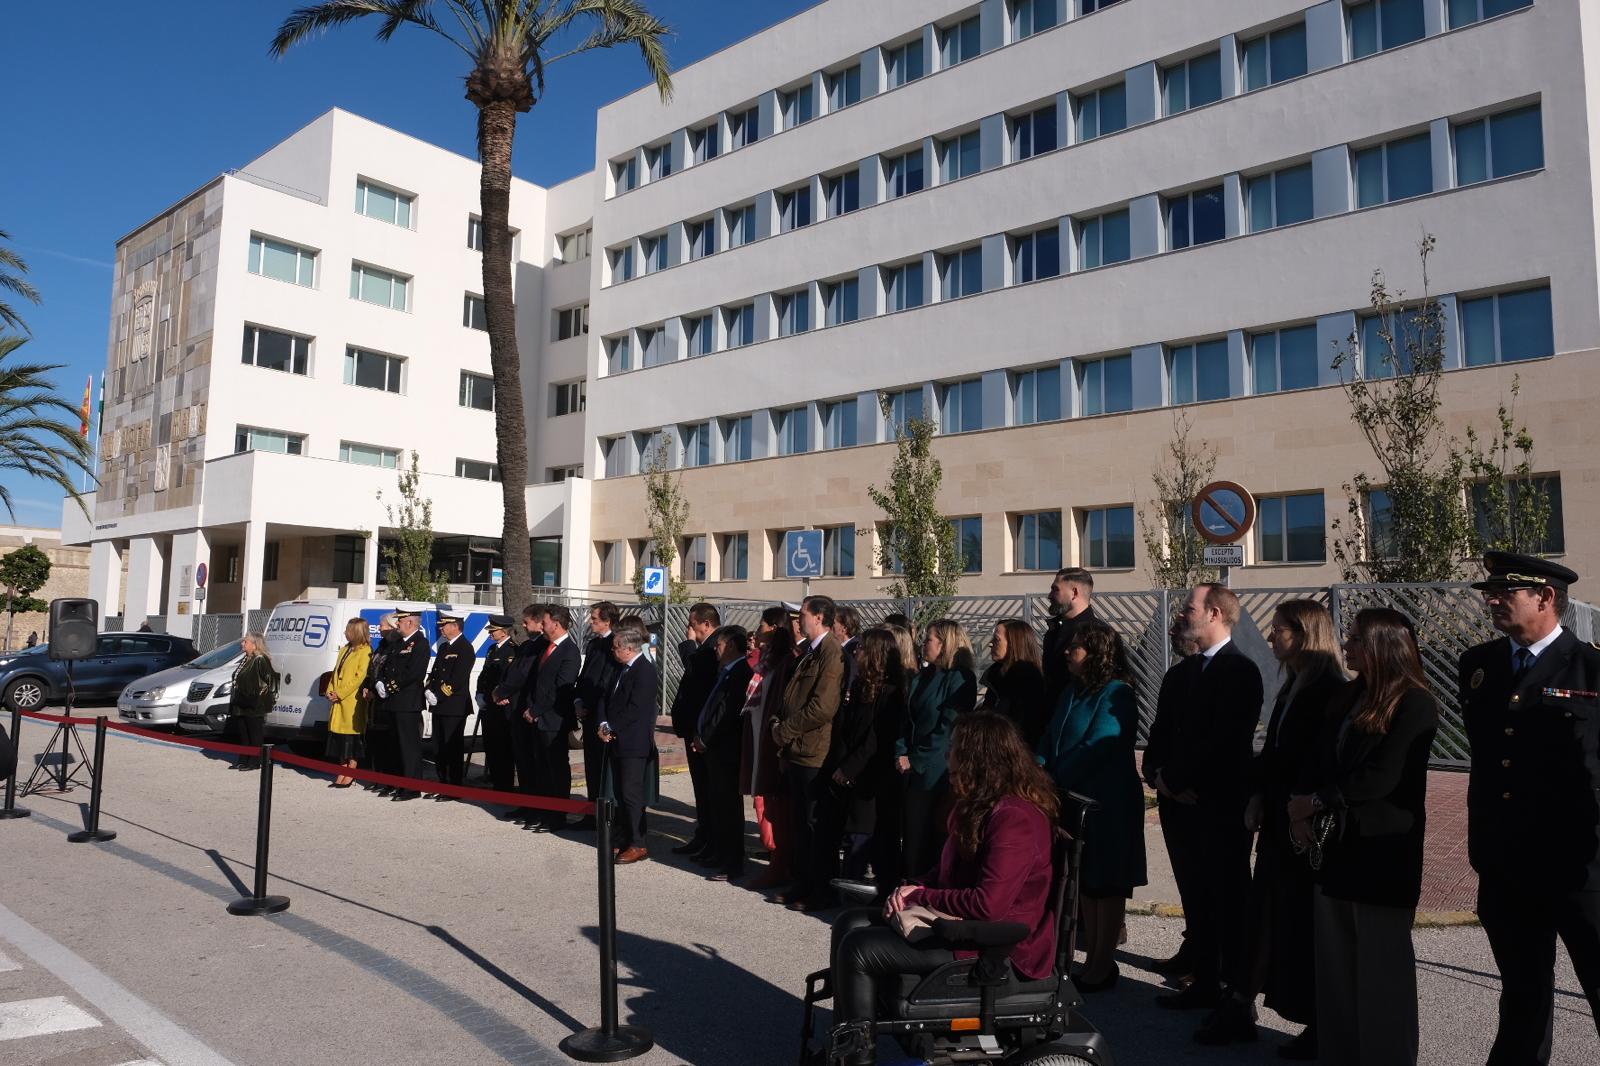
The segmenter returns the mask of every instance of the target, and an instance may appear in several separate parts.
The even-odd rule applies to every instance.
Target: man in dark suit
[[[513,789],[515,781],[515,764],[511,745],[510,724],[503,707],[496,703],[494,693],[504,680],[512,664],[517,648],[510,639],[512,620],[503,614],[490,617],[487,627],[492,644],[488,651],[476,685],[476,697],[485,757],[486,771],[493,789],[504,791]]]
[[[464,735],[466,719],[471,710],[471,675],[477,655],[472,645],[463,635],[462,617],[441,613],[438,617],[441,639],[425,686],[424,700],[432,712],[436,753],[436,776],[441,783],[460,785],[464,782]],[[443,801],[453,798],[440,795],[435,799]]]
[[[1054,708],[1071,679],[1066,663],[1066,650],[1078,628],[1088,622],[1098,620],[1092,607],[1093,577],[1091,572],[1078,566],[1058,570],[1049,591],[1050,618],[1042,638],[1042,659],[1045,682],[1046,707]]]
[[[601,794],[603,742],[599,739],[598,728],[605,699],[609,694],[619,665],[612,654],[613,628],[621,614],[614,603],[602,601],[590,607],[588,616],[590,636],[586,645],[577,685],[577,695],[574,703],[582,729],[585,784],[587,798],[592,802]],[[594,828],[594,819],[586,816],[576,828]]]
[[[861,620],[859,612],[856,608],[846,605],[836,605],[835,616],[831,630],[835,638],[839,643],[844,657],[846,670],[843,690],[848,693],[853,689],[857,671],[856,654],[860,644]]]
[[[699,857],[709,846],[708,819],[704,800],[708,794],[707,770],[703,753],[694,751],[691,743],[699,716],[717,678],[718,668],[716,652],[707,640],[720,625],[720,614],[712,604],[701,602],[690,607],[686,644],[693,642],[696,648],[684,657],[684,670],[670,711],[673,733],[684,742],[695,806],[696,824],[690,839],[682,845],[672,848],[673,853]]]
[[[525,607],[522,613],[524,640],[518,645],[510,666],[494,694],[494,703],[506,715],[518,791],[530,795],[536,794],[534,787],[536,773],[533,728],[523,715],[539,661],[547,644],[544,634],[544,620],[548,607],[536,602]],[[502,820],[517,821],[527,824],[538,817],[533,808],[518,808],[500,815]]]
[[[709,879],[724,882],[744,875],[744,806],[740,783],[740,768],[747,734],[742,711],[753,671],[746,658],[750,636],[741,626],[726,626],[716,631],[709,641],[718,659],[718,675],[698,719],[692,746],[705,758],[708,785],[707,812],[710,822],[707,849],[698,863],[716,869]]]
[[[1489,576],[1473,586],[1482,592],[1493,626],[1505,636],[1469,649],[1460,660],[1459,697],[1471,747],[1471,775],[1468,798],[1470,862],[1479,875],[1478,913],[1502,979],[1498,1030],[1488,1058],[1488,1066],[1522,1066],[1548,1063],[1552,1054],[1556,939],[1566,944],[1579,983],[1600,1029],[1600,648],[1580,641],[1560,623],[1577,573],[1547,559],[1490,551],[1483,561]]]
[[[400,644],[384,662],[383,675],[378,684],[379,695],[393,720],[402,776],[415,779],[422,774],[422,713],[424,706],[424,680],[428,673],[430,655],[428,639],[421,631],[421,614],[414,610],[396,611],[396,622],[400,637]],[[403,788],[391,796],[392,802],[418,799],[421,793]]]
[[[649,769],[655,752],[654,730],[657,713],[658,678],[654,665],[642,651],[649,640],[642,624],[630,626],[625,618],[614,634],[612,649],[619,669],[606,700],[597,735],[611,748],[612,776],[616,786],[618,805],[618,833],[615,850],[617,864],[633,864],[648,858],[645,815]]]
[[[575,642],[569,635],[572,619],[567,607],[557,604],[548,606],[543,625],[546,642],[539,659],[522,717],[531,729],[534,794],[563,799],[571,798],[571,776],[568,732],[576,726],[575,700],[581,657]],[[546,811],[527,825],[530,831],[543,832],[564,828],[567,818],[562,811]]]
[[[1248,966],[1247,901],[1250,877],[1250,835],[1243,820],[1249,796],[1254,731],[1263,709],[1263,684],[1258,666],[1234,645],[1230,636],[1241,614],[1237,595],[1219,584],[1203,584],[1192,590],[1179,615],[1185,637],[1199,650],[1171,669],[1163,680],[1143,762],[1144,779],[1157,791],[1161,825],[1185,913],[1194,978],[1187,989],[1157,998],[1160,1005],[1172,1009],[1215,1008],[1222,1002],[1223,976],[1243,974]],[[1240,1020],[1219,1010],[1201,1028],[1253,1026],[1253,1016]]]

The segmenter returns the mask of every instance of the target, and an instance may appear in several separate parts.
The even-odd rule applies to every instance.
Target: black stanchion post
[[[4,805],[0,809],[0,821],[27,817],[32,813],[28,809],[17,807],[15,802],[16,792],[16,774],[14,771],[6,780],[4,795]],[[20,751],[20,733],[21,709],[13,706],[11,718],[11,737],[13,745]]]
[[[69,842],[104,842],[116,839],[116,831],[99,829],[99,823],[105,762],[106,719],[103,714],[95,718],[95,733],[91,774],[91,795],[88,827],[68,835]]]
[[[568,1036],[558,1044],[562,1051],[571,1058],[586,1062],[616,1062],[644,1055],[654,1046],[653,1036],[642,1027],[617,1025],[617,983],[615,889],[615,864],[611,842],[611,827],[615,805],[612,799],[603,797],[597,801],[597,831],[600,966],[601,972],[601,1025]]]
[[[290,901],[287,896],[267,894],[272,793],[273,745],[264,743],[260,751],[260,777],[254,887],[252,896],[238,899],[228,905],[227,910],[231,915],[250,916],[278,913],[289,908]]]

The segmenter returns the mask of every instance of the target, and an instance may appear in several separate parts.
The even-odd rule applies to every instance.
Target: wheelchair
[[[977,958],[956,960],[927,975],[903,976],[898,985],[878,989],[878,1020],[836,1024],[814,1044],[817,1005],[833,999],[831,966],[807,976],[799,1061],[802,1066],[836,1066],[877,1043],[880,1036],[891,1036],[907,1055],[930,1066],[983,1062],[1023,1066],[1115,1066],[1106,1039],[1079,1013],[1084,1001],[1071,982],[1084,824],[1097,802],[1070,792],[1065,799],[1067,829],[1057,828],[1054,835],[1052,903],[1057,925],[1057,949],[1053,975],[1038,981],[1020,979],[1011,968],[1008,954],[1030,931],[1021,923],[939,920],[934,932],[948,947],[978,951]],[[862,905],[873,902],[872,886],[850,882],[834,882],[841,894]]]

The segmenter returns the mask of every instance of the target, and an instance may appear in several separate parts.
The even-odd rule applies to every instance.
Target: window
[[[808,407],[800,407],[781,411],[775,413],[778,442],[778,454],[787,455],[803,453],[809,450],[808,417]]]
[[[914,420],[924,419],[924,391],[920,387],[893,392],[889,395],[890,403],[888,434],[894,438],[903,436],[909,423]]]
[[[242,360],[244,364],[306,376],[308,372],[309,351],[310,339],[266,328],[246,325],[244,329],[243,338]]]
[[[781,338],[805,332],[810,328],[810,301],[808,288],[779,295],[775,298],[778,321],[778,333]]]
[[[856,321],[859,316],[859,278],[848,278],[836,282],[822,284],[822,297],[826,326],[833,326]]]
[[[1127,123],[1126,82],[1120,82],[1103,88],[1085,93],[1077,98],[1078,120],[1078,141],[1085,141],[1126,129]]]
[[[1013,119],[1013,155],[1015,160],[1024,160],[1043,153],[1053,151],[1058,147],[1057,126],[1057,107],[1052,104]]]
[[[347,442],[341,442],[340,446],[339,461],[347,463],[390,469],[398,468],[398,450]]]
[[[481,217],[474,215],[468,215],[467,245],[470,249],[481,252],[483,248],[483,227]]]
[[[1015,521],[1015,547],[1014,568],[1019,571],[1055,571],[1060,569],[1062,556],[1062,513],[1057,510],[1018,515]]]
[[[262,574],[262,581],[278,581],[278,576],[280,552],[280,543],[269,541],[264,543]]]
[[[1376,559],[1394,559],[1398,557],[1398,547],[1396,543],[1392,501],[1386,490],[1372,489],[1365,493],[1364,500],[1367,535],[1372,557]]]
[[[925,59],[922,39],[918,38],[899,46],[885,50],[886,68],[889,88],[894,88],[922,78],[925,73]]]
[[[1120,0],[1080,0],[1080,13],[1086,15],[1099,10],[1103,10],[1116,3],[1120,2]]]
[[[846,173],[824,179],[824,195],[827,217],[832,218],[858,210],[860,205],[860,195],[859,170],[853,170]]]
[[[1250,342],[1252,377],[1252,392],[1257,395],[1315,387],[1318,382],[1318,368],[1316,328],[1310,325],[1251,335]]]
[[[588,258],[591,253],[591,241],[592,231],[587,229],[558,237],[558,258],[565,263],[576,262]]]
[[[1012,7],[1013,31],[1013,40],[1020,40],[1057,25],[1056,0],[1014,0]]]
[[[1462,347],[1465,366],[1475,366],[1553,356],[1555,350],[1550,289],[1545,286],[1460,301],[1459,312],[1462,328]]]
[[[862,93],[860,63],[843,70],[826,75],[829,111],[835,111],[854,104],[860,101]]]
[[[621,194],[632,190],[638,186],[638,169],[636,156],[631,155],[624,160],[613,162],[612,167],[616,193]]]
[[[969,248],[951,252],[940,257],[941,287],[941,298],[948,300],[983,292],[982,263],[982,246],[974,246]]]
[[[1264,563],[1320,563],[1326,560],[1324,498],[1323,492],[1258,498],[1258,561]]]
[[[830,577],[853,577],[855,573],[855,553],[856,531],[854,525],[823,528],[823,575]]]
[[[720,578],[726,581],[741,581],[748,580],[749,541],[747,532],[740,532],[720,535],[720,553],[721,557]]]
[[[277,241],[253,234],[250,241],[248,268],[250,273],[308,287],[314,287],[317,253],[285,242]]]
[[[720,130],[718,122],[714,121],[705,126],[689,131],[689,148],[692,164],[698,164],[706,162],[717,157],[720,152]]]
[[[1351,59],[1358,59],[1420,39],[1425,35],[1424,0],[1368,0],[1348,8],[1348,18]]]
[[[1443,347],[1437,338],[1424,338],[1420,331],[1431,323],[1442,322],[1442,313],[1430,321],[1423,321],[1422,307],[1394,307],[1385,313],[1360,316],[1357,327],[1359,348],[1362,359],[1362,376],[1371,379],[1395,376],[1397,369],[1404,374],[1412,373],[1414,352],[1424,350],[1439,351]],[[1394,336],[1386,337],[1386,332],[1392,332]]]
[[[824,449],[851,447],[858,443],[857,399],[847,399],[828,403],[823,410]]]
[[[947,68],[974,58],[981,53],[980,20],[979,16],[973,16],[956,24],[940,30],[941,52],[942,67]]]
[[[667,256],[668,244],[665,234],[641,238],[640,244],[641,258],[640,275],[648,275],[666,268],[668,264]]]
[[[724,441],[723,462],[746,461],[753,458],[753,416],[745,415],[724,420]]]
[[[685,231],[688,261],[694,261],[715,254],[717,250],[716,241],[716,227],[714,219],[706,219],[686,224]]]
[[[399,357],[348,347],[345,354],[343,383],[397,394],[402,392],[402,377],[405,360]]]
[[[1083,511],[1083,541],[1081,547],[1081,565],[1088,568],[1126,569],[1134,567],[1134,510],[1132,506],[1120,506]]]
[[[552,398],[551,411],[553,418],[584,411],[586,407],[586,386],[584,381],[576,381],[551,385]]]
[[[780,220],[780,232],[786,232],[809,225],[812,221],[811,206],[811,187],[807,185],[785,192],[780,192],[777,197]]]
[[[681,575],[683,580],[693,582],[703,582],[707,580],[707,538],[703,535],[684,538],[681,557]]]
[[[919,259],[902,265],[885,269],[885,284],[886,306],[889,311],[899,311],[921,306],[925,301],[923,261]]]
[[[955,534],[957,549],[960,553],[963,573],[976,574],[982,572],[982,520],[980,516],[957,517],[949,520]]]
[[[1078,230],[1080,261],[1082,268],[1087,269],[1127,261],[1130,257],[1131,239],[1128,209],[1123,209],[1078,222]]]
[[[256,451],[273,452],[294,455],[303,455],[304,439],[302,435],[242,426],[236,429],[235,452]]]
[[[728,117],[731,147],[735,149],[747,146],[756,142],[759,138],[759,110],[756,106],[739,112],[729,112]]]
[[[649,367],[675,360],[676,354],[670,350],[666,342],[666,335],[664,325],[639,330],[639,339],[643,367]]]
[[[1170,388],[1170,401],[1173,405],[1228,398],[1230,394],[1228,343],[1225,338],[1170,348],[1168,365]]]
[[[363,179],[357,179],[354,210],[359,214],[405,228],[411,228],[413,196],[392,190]]]
[[[625,476],[628,472],[628,445],[626,437],[613,437],[602,441],[602,449],[604,460],[604,472],[606,477]]]
[[[754,339],[754,304],[750,303],[735,307],[723,309],[727,334],[726,344],[729,349],[751,344]]]
[[[1014,409],[1014,421],[1016,425],[1028,425],[1059,420],[1062,416],[1061,391],[1061,371],[1058,365],[1019,372],[1015,378]]]
[[[483,297],[467,292],[464,296],[463,309],[463,327],[484,331],[488,330],[485,299]]]
[[[1425,194],[1434,191],[1430,135],[1425,132],[1354,152],[1354,165],[1358,207],[1367,207]]]
[[[1310,220],[1313,216],[1313,181],[1311,164],[1307,163],[1247,179],[1246,193],[1251,233]]]
[[[1542,168],[1544,164],[1540,105],[1531,106],[1457,125],[1453,130],[1457,185],[1465,185]]]
[[[1519,9],[1531,6],[1533,0],[1449,0],[1449,26],[1453,29]]]
[[[574,465],[561,467],[549,468],[547,472],[547,483],[560,483],[570,480],[582,478],[582,465]]]
[[[633,369],[631,345],[629,336],[625,335],[620,337],[610,338],[605,341],[607,352],[607,374],[615,374],[625,372]]]
[[[725,212],[727,228],[727,247],[731,249],[750,243],[755,239],[755,205],[747,205],[742,207],[730,209]]]
[[[494,411],[494,394],[492,377],[461,370],[459,383],[458,400],[459,406],[484,411]]]
[[[630,281],[634,275],[634,263],[633,248],[632,243],[609,251],[610,264],[613,283]]]
[[[1080,363],[1079,368],[1079,384],[1081,400],[1081,413],[1086,416],[1129,411],[1132,407],[1132,362],[1130,354]]]
[[[923,190],[925,181],[923,151],[920,147],[902,155],[889,158],[886,164],[886,191],[889,200]]]
[[[555,311],[555,339],[560,341],[588,334],[588,304]]]
[[[497,482],[501,480],[499,468],[497,464],[466,459],[456,458],[455,477],[476,480]]]
[[[615,585],[625,583],[625,548],[622,542],[599,542],[596,547],[600,562],[601,583]]]
[[[1308,70],[1308,55],[1305,23],[1301,22],[1244,42],[1242,49],[1243,82],[1245,91],[1250,91],[1306,74]]]
[[[409,278],[360,263],[352,263],[350,279],[350,297],[361,301],[401,311],[408,311]]]
[[[680,431],[683,449],[683,458],[682,465],[689,467],[699,467],[711,465],[711,422],[702,422],[681,426]]]
[[[784,129],[790,129],[810,121],[815,117],[815,101],[813,87],[810,83],[791,91],[778,94]]]
[[[1169,198],[1167,202],[1167,217],[1169,248],[1175,250],[1222,240],[1226,235],[1225,215],[1222,186],[1216,186]]]
[[[1014,282],[1020,284],[1057,276],[1061,273],[1060,264],[1060,235],[1059,226],[1053,226],[1015,238],[1014,273]]]
[[[672,146],[670,142],[645,149],[645,158],[648,176],[647,181],[657,181],[671,175],[674,168]]]
[[[366,538],[354,535],[336,535],[333,539],[332,559],[333,581],[343,583],[354,583],[363,581],[364,562],[366,549]]]
[[[937,150],[941,165],[940,180],[944,182],[953,181],[979,172],[981,168],[981,131],[974,130],[937,143]]]
[[[1475,527],[1480,542],[1505,544],[1512,538],[1512,531],[1504,528],[1507,516],[1525,515],[1535,501],[1523,502],[1523,494],[1530,491],[1543,497],[1548,510],[1544,540],[1534,543],[1521,543],[1510,549],[1520,552],[1544,555],[1564,553],[1565,547],[1561,483],[1559,475],[1533,477],[1531,481],[1519,479],[1506,479],[1500,494],[1493,493],[1491,484],[1473,483],[1469,489]]]
[[[1169,116],[1221,100],[1221,50],[1195,57],[1166,68],[1164,72],[1165,112]]]
[[[714,319],[711,313],[695,316],[684,320],[688,346],[688,354],[690,358],[712,354],[715,350],[715,340]]]
[[[983,430],[983,395],[981,378],[973,378],[942,386],[942,417],[940,431],[947,434]]]

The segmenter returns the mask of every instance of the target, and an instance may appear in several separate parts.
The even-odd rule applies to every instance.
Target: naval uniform
[[[494,692],[504,679],[518,647],[508,638],[490,646],[477,683],[482,740],[487,773],[495,790],[508,791],[514,787],[515,774],[510,727],[505,708],[495,704]]]
[[[459,634],[455,639],[441,643],[437,650],[426,688],[436,697],[432,710],[436,751],[436,773],[441,783],[460,785],[464,783],[464,733],[466,720],[472,709],[471,692],[471,675],[476,656],[472,643]]]
[[[422,712],[424,708],[423,682],[427,675],[430,657],[429,644],[425,635],[419,628],[408,638],[403,638],[384,663],[382,680],[387,692],[385,706],[392,716],[402,775],[409,778],[420,778],[422,769]]]

